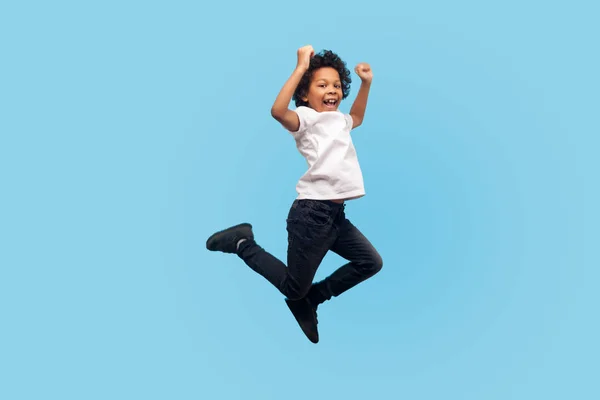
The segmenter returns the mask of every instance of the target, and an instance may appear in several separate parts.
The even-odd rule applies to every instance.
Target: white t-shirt
[[[357,198],[364,196],[365,192],[362,174],[350,133],[353,125],[352,117],[339,111],[318,112],[309,107],[301,106],[295,110],[299,117],[300,123],[298,131],[290,132],[295,139],[298,150],[306,159],[308,166],[308,170],[300,179],[296,187],[298,195],[297,199],[332,200]]]

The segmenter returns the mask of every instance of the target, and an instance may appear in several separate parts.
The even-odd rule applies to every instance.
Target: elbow
[[[281,119],[283,114],[285,111],[283,112],[279,109],[275,107],[272,107],[271,110],[271,115],[274,119],[279,120]]]

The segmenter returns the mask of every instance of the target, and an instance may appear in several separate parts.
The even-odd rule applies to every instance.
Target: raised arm
[[[296,67],[289,79],[286,82],[279,93],[271,109],[271,115],[289,131],[295,132],[299,129],[300,123],[299,118],[296,112],[289,109],[288,106],[299,83],[309,66],[311,57],[315,54],[312,46],[308,45],[298,49],[298,62]]]
[[[353,129],[361,125],[364,119],[368,97],[373,76],[373,73],[368,63],[360,63],[355,67],[355,71],[361,80],[361,84],[359,91],[350,111],[353,121]]]

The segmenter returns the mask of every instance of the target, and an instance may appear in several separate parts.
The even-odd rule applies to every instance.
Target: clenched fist
[[[355,67],[355,71],[362,81],[366,83],[371,83],[371,82],[373,78],[373,74],[370,65],[366,63],[360,63]]]
[[[297,67],[302,70],[304,71],[308,70],[310,63],[311,58],[313,57],[315,52],[314,51],[313,47],[311,45],[307,45],[298,49],[298,60]]]

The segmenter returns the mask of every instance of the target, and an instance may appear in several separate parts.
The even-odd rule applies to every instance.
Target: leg
[[[317,270],[323,259],[335,240],[335,229],[333,225],[333,218],[326,213],[321,213],[311,207],[319,203],[301,203],[287,221],[288,241],[288,272],[282,283],[282,288],[285,288],[286,296],[290,299],[295,300],[304,298],[310,289]]]
[[[207,242],[208,250],[236,253],[251,268],[265,278],[287,297],[286,302],[306,336],[314,343],[318,343],[316,304],[312,304],[306,296],[312,286],[312,282],[318,267],[326,254],[336,240],[337,232],[334,222],[339,212],[339,207],[332,207],[320,201],[305,200],[296,201],[292,205],[287,220],[288,242],[288,266],[267,252],[255,242],[250,225],[244,224],[238,225],[212,235]],[[238,247],[237,242],[245,238]]]
[[[325,209],[319,209],[319,202],[305,201],[294,201],[287,217],[288,245],[287,266],[282,262],[261,247],[251,238],[241,243],[237,253],[240,258],[252,269],[264,277],[289,299],[296,300],[304,298],[310,289],[318,267],[335,240],[333,218]]]
[[[381,270],[383,263],[381,256],[366,237],[342,214],[338,226],[339,234],[331,249],[334,252],[349,261],[324,280],[312,286],[308,296],[313,304],[320,304],[334,296],[338,296],[359,283],[371,277]]]
[[[236,254],[246,262],[250,267],[269,281],[278,288],[280,288],[280,283],[287,272],[287,267],[279,260],[267,252],[255,242],[251,224],[246,223],[242,223],[218,232],[210,236],[207,242],[206,246],[208,250]]]
[[[254,270],[266,278],[286,296],[286,303],[302,330],[312,343],[318,343],[319,339],[317,323],[316,305],[312,304],[306,296],[312,286],[312,282],[318,267],[335,240],[334,215],[336,211],[319,202],[309,201],[295,201],[287,218],[288,244],[288,267],[256,244],[254,240],[248,240],[241,243],[238,255]]]

